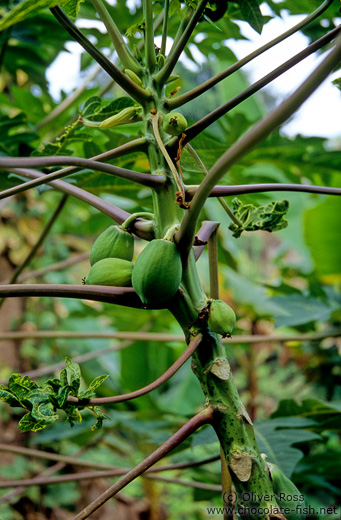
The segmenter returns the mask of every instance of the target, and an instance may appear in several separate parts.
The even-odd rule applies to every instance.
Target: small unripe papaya
[[[299,491],[295,485],[280,469],[277,465],[268,463],[274,493],[276,494],[276,501],[281,509],[285,510],[285,516],[287,520],[304,520],[306,516],[302,513],[305,506],[304,496]],[[290,513],[286,512],[290,510]]]
[[[134,253],[134,238],[132,234],[124,230],[118,226],[112,225],[99,235],[93,245],[90,254],[90,264],[93,265],[100,260],[107,258],[119,258],[131,261]]]
[[[172,112],[165,115],[163,121],[163,128],[165,132],[173,136],[179,136],[184,132],[187,127],[187,121],[184,116],[180,113]]]
[[[123,287],[132,287],[132,273],[134,264],[132,262],[118,258],[104,258],[104,259],[97,261],[91,268],[88,275],[83,282],[87,285],[99,285]]]
[[[210,305],[209,310],[208,325],[211,330],[216,333],[225,336],[229,336],[234,328],[236,322],[236,318],[235,314],[233,310],[227,303],[222,300],[213,300]]]
[[[162,239],[154,239],[146,246],[137,258],[132,275],[132,284],[134,289],[144,304],[154,303],[157,304],[168,300],[174,296],[180,284],[182,277],[182,264],[180,254],[174,242]]]

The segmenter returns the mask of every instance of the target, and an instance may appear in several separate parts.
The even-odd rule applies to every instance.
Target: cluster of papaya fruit
[[[164,239],[153,239],[142,251],[137,258],[135,264],[132,262],[134,253],[134,238],[132,234],[120,226],[111,225],[95,240],[90,253],[91,270],[83,282],[88,285],[103,285],[127,287],[132,286],[144,304],[152,303],[157,304],[170,299],[176,292],[180,284],[182,276],[182,266],[180,254],[174,242]]]
[[[154,239],[148,243],[133,264],[134,248],[134,237],[128,230],[121,226],[112,225],[99,235],[93,244],[90,254],[91,269],[84,280],[84,284],[123,287],[133,287],[144,305],[162,303],[172,298],[179,288],[182,278],[182,263],[180,253],[175,243],[170,238]],[[209,299],[207,304],[208,326],[214,332],[228,337],[235,326],[236,318],[234,311],[224,300],[213,300]]]

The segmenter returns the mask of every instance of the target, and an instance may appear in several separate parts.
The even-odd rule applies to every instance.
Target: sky
[[[330,81],[340,76],[340,70],[330,76],[303,105],[291,120],[286,124],[282,126],[282,130],[286,135],[293,136],[300,134],[308,136],[319,136],[333,139],[341,136],[341,93]],[[68,93],[77,86],[79,79],[79,70],[81,47],[76,43],[71,42],[66,45],[69,52],[63,52],[47,71],[51,94],[56,100],[60,99],[60,93],[61,89]],[[296,33],[254,60],[243,68],[252,82],[262,77],[285,61],[306,47],[308,39],[300,33]],[[243,34],[249,40],[226,40],[226,45],[228,45],[238,58],[242,58],[256,48],[262,45],[290,27],[298,23],[303,16],[288,16],[283,15],[283,19],[274,18],[264,26],[261,36],[257,33],[245,22],[238,22]],[[280,101],[294,91],[299,85],[312,71],[323,58],[312,55],[275,80],[266,88],[268,92]],[[79,26],[84,28],[86,21],[79,20]],[[101,22],[97,22],[99,28],[103,30],[104,26]],[[188,67],[194,69],[193,63],[186,62]],[[196,56],[199,63],[202,57],[199,52]],[[269,14],[262,8],[263,14]]]

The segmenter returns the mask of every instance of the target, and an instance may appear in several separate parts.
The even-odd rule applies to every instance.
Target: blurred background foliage
[[[219,221],[219,268],[220,296],[235,309],[238,319],[234,335],[292,335],[339,330],[341,318],[339,233],[341,221],[337,197],[286,192],[282,198],[289,199],[288,227],[275,234],[246,232],[237,241],[228,230],[229,220],[216,200],[208,200],[201,219]],[[341,454],[339,439],[341,403],[340,338],[229,344],[225,346],[242,399],[254,421],[260,448],[292,479],[314,509],[340,504],[339,470],[337,462]],[[70,39],[46,10],[2,32],[0,88],[0,154],[12,156],[30,156],[52,143],[55,154],[91,157],[140,136],[139,124],[103,130],[80,127],[63,139],[63,128],[76,119],[86,99],[97,94],[107,103],[125,95],[101,72],[63,111],[45,119],[60,103],[51,96],[45,72]],[[105,408],[111,418],[99,432],[90,432],[87,417],[72,429],[59,422],[36,434],[15,434],[20,414],[0,403],[0,419],[4,436],[2,441],[68,455],[80,453],[83,460],[130,468],[149,453],[203,406],[203,395],[188,362],[171,380],[147,396]],[[10,345],[16,351],[16,371],[25,372],[56,364],[68,356],[74,361],[91,352],[96,356],[80,363],[85,384],[104,372],[111,375],[97,393],[99,397],[134,391],[154,380],[172,364],[185,348],[183,340],[164,341],[53,338],[49,339],[29,339]],[[155,332],[181,335],[180,328],[167,311],[146,311],[81,300],[54,298],[25,298],[15,319],[7,319],[2,330],[89,332]],[[316,184],[335,187],[339,185],[340,150],[320,137],[284,137],[279,130],[238,163],[223,180],[221,184],[243,184],[267,182]],[[79,284],[90,268],[86,255],[97,235],[112,223],[109,218],[82,202],[70,197],[49,235],[22,276],[28,283]],[[205,519],[209,505],[221,506],[220,492],[141,478],[126,489],[120,498],[103,509],[101,519],[114,518]],[[41,187],[0,203],[0,251],[6,269],[1,283],[24,261],[63,195],[48,187]],[[7,490],[0,490],[0,520],[67,519],[109,485],[111,478],[35,487],[10,496]],[[237,4],[231,2],[226,15],[214,25],[201,20],[193,36],[186,56],[195,63],[194,45],[206,58],[197,74],[179,64],[176,71],[181,77],[182,93],[221,70],[237,59],[224,43],[227,38],[243,39],[237,20],[244,18]],[[192,142],[207,168],[260,117],[266,113],[264,96],[258,95],[242,103]],[[103,173],[84,170],[65,179],[131,212],[152,210],[151,192]],[[197,120],[247,86],[248,78],[239,72],[205,94],[181,109],[189,122]],[[193,461],[217,455],[220,451],[213,432],[208,426],[194,435],[170,456],[166,462]],[[2,479],[22,479],[43,473],[50,463],[17,455],[4,459],[0,474]],[[220,484],[220,465],[219,461],[198,467],[161,474],[215,486]],[[97,28],[96,15],[89,1],[82,3],[79,18],[95,45],[108,54],[112,54],[110,39]],[[140,7],[127,9],[123,0],[119,0],[109,8],[123,33],[142,20]],[[281,2],[265,1],[276,17],[285,9],[293,14],[309,13],[318,2],[285,0]],[[303,31],[312,41],[334,26],[339,10],[335,4],[320,19]],[[181,165],[188,185],[200,183],[202,175],[185,149]],[[114,160],[116,165],[145,172],[149,169],[144,155],[136,154]],[[242,202],[264,204],[279,198],[273,192],[240,196]],[[197,263],[204,289],[209,292],[208,259],[206,251]],[[82,53],[80,85],[95,66],[88,55]],[[23,181],[18,176],[1,172],[0,189],[5,189]],[[14,368],[2,355],[0,378],[4,383]],[[175,34],[179,21],[175,2],[174,13],[169,19],[171,36]],[[322,520],[339,516],[314,514],[308,518]],[[139,32],[129,37],[130,43],[139,43]],[[58,474],[82,470],[71,465]],[[136,254],[146,245],[136,239]],[[62,263],[72,257],[76,261],[67,267]],[[161,11],[162,3],[155,3],[155,14]]]

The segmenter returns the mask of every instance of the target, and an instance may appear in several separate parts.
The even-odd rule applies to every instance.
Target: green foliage
[[[233,212],[235,216],[241,223],[237,224],[233,221],[228,228],[233,232],[233,236],[236,238],[240,237],[241,233],[244,231],[264,230],[270,232],[277,231],[287,227],[288,223],[284,218],[284,216],[287,212],[289,207],[289,202],[285,200],[278,202],[273,202],[264,206],[254,207],[256,206],[250,204],[244,205],[239,199],[235,198],[233,201]]]
[[[49,379],[40,385],[31,380],[27,375],[23,377],[19,374],[12,374],[9,379],[7,387],[0,384],[0,399],[8,404],[12,407],[21,407],[29,411],[23,416],[18,425],[20,432],[34,431],[35,432],[45,428],[55,422],[59,417],[56,410],[62,410],[66,415],[66,421],[73,427],[74,423],[81,424],[82,418],[80,411],[87,407],[93,412],[96,417],[96,423],[91,427],[91,431],[101,428],[104,419],[110,419],[110,417],[100,411],[98,407],[94,406],[88,407],[86,406],[70,404],[67,399],[69,395],[81,399],[89,399],[95,396],[94,391],[110,376],[106,375],[96,377],[89,385],[88,389],[80,391],[80,386],[81,374],[79,365],[67,358],[65,359],[66,367],[61,371],[60,378]]]

